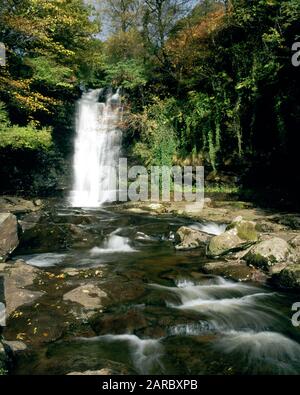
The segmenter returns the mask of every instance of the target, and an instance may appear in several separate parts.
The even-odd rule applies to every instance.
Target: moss
[[[255,224],[251,222],[247,221],[242,221],[238,222],[234,222],[228,225],[226,229],[227,231],[235,228],[237,230],[237,234],[239,238],[243,240],[256,241],[258,240],[258,235]]]
[[[255,224],[250,222],[241,222],[237,224],[236,223],[237,233],[238,235],[241,239],[246,240],[256,241],[258,240],[258,236],[257,232],[255,228]]]

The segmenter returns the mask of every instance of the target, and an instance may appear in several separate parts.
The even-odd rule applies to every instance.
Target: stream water
[[[71,248],[61,251],[46,250],[41,253],[21,255],[29,264],[39,267],[48,279],[36,281],[32,289],[41,290],[45,292],[36,305],[21,308],[22,316],[10,318],[4,336],[12,340],[22,332],[30,350],[17,358],[13,374],[64,374],[74,371],[95,370],[108,367],[118,372],[127,373],[188,374],[295,374],[300,372],[300,332],[291,325],[291,304],[297,300],[297,295],[279,293],[255,283],[240,283],[203,273],[202,266],[207,260],[202,249],[186,252],[175,251],[173,243],[174,231],[183,224],[200,228],[209,232],[219,233],[223,228],[214,224],[196,224],[183,219],[166,215],[157,217],[116,212],[114,208],[88,210],[64,208],[57,206],[51,220],[58,223],[75,223],[91,235],[92,242],[88,240],[78,248]],[[78,304],[64,301],[63,296],[66,292],[88,282],[95,284],[108,294],[102,307],[86,317]],[[62,279],[58,277],[68,268],[77,269],[77,274]]]

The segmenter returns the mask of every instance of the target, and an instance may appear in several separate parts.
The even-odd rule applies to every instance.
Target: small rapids
[[[123,253],[131,252],[135,252],[136,250],[131,247],[129,243],[129,239],[115,234],[113,234],[108,237],[110,238],[103,243],[103,247],[95,247],[89,252],[93,256],[97,256],[102,254]]]
[[[237,358],[242,358],[244,373],[255,373],[272,372],[278,374],[298,374],[300,367],[300,344],[279,332],[274,331],[283,329],[288,320],[269,303],[279,295],[268,290],[264,292],[255,286],[232,282],[219,277],[216,277],[207,281],[203,281],[202,285],[193,281],[181,279],[176,281],[176,287],[170,287],[154,284],[150,285],[154,288],[177,295],[178,303],[170,303],[166,296],[166,305],[170,308],[195,312],[201,314],[202,318],[197,322],[186,324],[180,324],[169,328],[169,336],[204,336],[210,333],[218,337],[212,345],[213,349]]]

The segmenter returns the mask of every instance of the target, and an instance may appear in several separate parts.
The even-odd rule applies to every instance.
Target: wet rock
[[[206,246],[211,237],[206,233],[185,226],[181,226],[177,231],[175,236],[175,240],[180,243],[174,247],[178,250],[188,250]]]
[[[21,227],[22,233],[24,233],[29,230],[30,230],[35,227],[42,217],[42,213],[40,212],[34,212],[24,216],[22,220],[19,220],[19,224]]]
[[[43,202],[39,199],[38,199],[34,201],[27,200],[19,197],[11,196],[3,196],[1,197],[0,198],[0,212],[2,212],[6,211],[17,215],[22,214],[31,213],[29,212],[37,211],[41,209],[43,205]]]
[[[113,375],[117,373],[111,370],[112,369],[103,368],[103,369],[92,371],[93,370],[89,370],[82,372],[73,372],[66,374],[69,375],[74,375],[78,376],[79,375],[90,376]]]
[[[61,250],[70,246],[79,247],[89,245],[94,245],[95,242],[92,236],[79,226],[72,224],[60,224],[54,223],[49,220],[49,222],[45,222],[45,217],[42,215],[40,222],[36,223],[34,221],[30,222],[24,219],[20,223],[23,231],[20,240],[20,244],[17,252],[20,254],[23,253],[38,253]],[[32,218],[35,216],[31,215],[29,216]]]
[[[87,283],[70,291],[63,296],[63,300],[77,303],[81,305],[86,310],[92,310],[104,308],[102,307],[103,300],[107,298],[107,294],[98,287],[91,283]]]
[[[108,314],[102,315],[95,315],[90,321],[93,330],[99,335],[103,335],[109,333],[118,334],[129,333],[133,333],[138,330],[146,328],[149,326],[145,317],[142,312],[137,309],[131,309],[124,313],[109,315]]]
[[[135,300],[143,296],[145,292],[145,286],[142,282],[134,281],[124,281],[120,279],[119,281],[108,281],[103,285],[105,290],[109,296],[109,300],[115,303],[126,303],[130,301]]]
[[[292,248],[286,241],[278,237],[274,237],[263,241],[252,247],[249,251],[244,258],[247,263],[259,268],[266,269],[279,263],[283,263],[295,260],[295,252]]]
[[[253,281],[263,283],[265,283],[268,277],[261,271],[247,265],[246,262],[236,261],[228,261],[224,262],[211,262],[207,263],[203,266],[203,270],[207,273],[219,276],[223,276],[232,279],[236,281]]]
[[[291,288],[299,290],[300,288],[300,264],[291,264],[286,267],[286,268],[282,270],[276,278],[276,282],[282,287],[287,288]]]
[[[6,312],[8,316],[19,307],[23,305],[33,303],[37,299],[43,295],[43,292],[33,291],[25,288],[33,284],[36,277],[42,272],[38,269],[28,265],[22,260],[19,260],[12,264],[1,265],[0,269],[0,273],[4,278],[4,286],[5,296]]]
[[[5,261],[10,254],[15,250],[19,243],[18,235],[17,220],[13,214],[9,213],[0,213],[0,262]]]
[[[20,240],[20,244],[17,252],[20,254],[23,253],[38,253],[61,250],[67,247],[68,243],[68,234],[64,226],[61,226],[50,223],[45,224],[43,223],[39,223],[32,226],[26,228],[28,229],[23,228],[23,233]]]
[[[80,273],[81,272],[77,269],[73,268],[66,268],[61,271],[66,274],[68,274],[66,275],[73,277],[74,275],[74,277],[79,275]]]

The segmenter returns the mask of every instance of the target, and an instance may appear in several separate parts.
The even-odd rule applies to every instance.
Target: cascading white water
[[[83,94],[78,103],[74,160],[74,182],[73,189],[71,193],[71,205],[74,207],[99,207],[102,203],[116,200],[116,190],[115,167],[119,158],[121,146],[121,133],[117,126],[121,115],[121,107],[119,90],[116,94],[109,92],[106,97],[106,102],[99,103],[99,97],[103,93],[103,89],[95,89]]]

